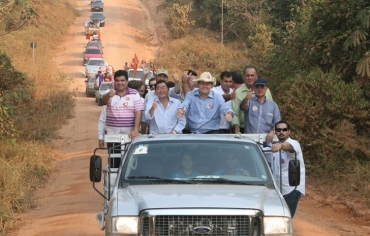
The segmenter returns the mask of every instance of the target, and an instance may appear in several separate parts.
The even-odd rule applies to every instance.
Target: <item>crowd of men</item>
[[[258,76],[258,70],[253,66],[248,66],[243,70],[243,75],[237,71],[225,71],[220,74],[219,85],[216,87],[216,78],[208,72],[201,73],[199,77],[195,71],[189,70],[184,71],[181,76],[182,83],[180,83],[180,76],[173,74],[175,86],[170,88],[168,84],[169,74],[165,69],[158,69],[154,78],[149,81],[150,90],[145,96],[145,100],[141,97],[139,91],[129,87],[128,75],[126,70],[119,70],[114,73],[114,83],[110,91],[103,98],[104,107],[99,122],[99,146],[104,147],[103,137],[104,133],[111,134],[128,134],[132,140],[140,134],[171,134],[175,135],[184,133],[203,134],[257,133],[266,134],[266,142],[270,144],[273,153],[269,161],[275,178],[283,177],[282,186],[282,193],[289,207],[293,218],[299,200],[305,193],[305,169],[301,147],[297,141],[290,138],[290,129],[289,124],[281,119],[280,111],[278,105],[274,102],[266,80]],[[296,152],[298,159],[301,163],[301,183],[297,190],[288,185],[288,161],[294,159],[295,155],[292,150]],[[146,77],[149,73],[150,68],[144,68],[141,84],[145,84]],[[271,144],[275,133],[280,142]],[[283,168],[282,176],[280,176],[280,168]]]

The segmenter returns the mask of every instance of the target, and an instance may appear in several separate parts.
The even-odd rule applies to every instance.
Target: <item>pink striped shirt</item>
[[[144,110],[143,103],[137,90],[126,87],[126,94],[122,96],[116,95],[111,97],[107,105],[106,125],[112,127],[123,127],[132,128],[134,127],[136,111]]]

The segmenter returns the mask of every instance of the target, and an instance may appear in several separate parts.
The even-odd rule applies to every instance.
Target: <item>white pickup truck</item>
[[[93,183],[94,188],[104,197],[104,206],[103,211],[97,214],[96,218],[107,236],[124,235],[162,236],[167,235],[211,235],[222,236],[237,235],[241,236],[284,235],[293,235],[291,216],[288,208],[273,178],[263,150],[262,144],[266,136],[262,134],[213,135],[191,134],[179,135],[147,135],[141,136],[132,141],[126,135],[106,135],[104,140],[108,143],[115,143],[115,153],[108,154],[109,162],[106,168],[102,170],[102,158],[94,153],[90,160],[90,179]],[[299,186],[299,165],[292,160],[288,178],[292,186]],[[100,192],[95,184],[102,180],[102,171],[104,175],[103,181],[104,193]]]

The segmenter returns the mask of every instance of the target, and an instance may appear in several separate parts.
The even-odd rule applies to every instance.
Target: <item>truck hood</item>
[[[111,215],[138,215],[142,210],[151,209],[168,209],[181,208],[185,209],[196,208],[221,209],[248,209],[261,210],[266,216],[288,216],[287,207],[281,196],[275,189],[264,186],[228,185],[197,184],[187,185],[165,185],[143,185],[131,186],[119,189],[112,195],[111,208]]]

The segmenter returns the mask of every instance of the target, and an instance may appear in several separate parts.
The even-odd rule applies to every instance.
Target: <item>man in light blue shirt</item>
[[[181,94],[181,87],[179,81],[178,75],[175,74],[174,77],[175,83],[175,87],[169,89],[169,96],[176,99],[180,98]],[[169,76],[167,71],[163,69],[158,69],[155,78],[156,81],[164,80],[167,84],[168,78]],[[147,93],[145,97],[144,106],[144,110],[146,110],[148,103],[149,100],[154,99],[157,95],[155,91],[156,90],[152,90]],[[142,118],[141,132],[142,134],[146,134],[147,130],[147,126],[146,124],[150,122],[146,120],[145,113]],[[144,84],[147,76],[150,72],[150,68],[144,66],[143,71],[143,75],[141,79],[141,80]]]
[[[181,133],[185,126],[186,122],[185,117],[177,117],[176,112],[181,103],[178,99],[173,98],[169,96],[169,88],[165,80],[158,80],[155,86],[155,91],[157,96],[154,97],[148,101],[145,111],[145,117],[149,125],[149,134],[167,134],[171,133],[174,134]]]
[[[247,95],[245,99],[241,102],[240,109],[244,111],[245,121],[245,128],[244,133],[260,133],[267,134],[266,138],[266,142],[271,142],[273,138],[274,134],[274,127],[277,122],[281,120],[280,111],[276,103],[266,98],[266,92],[268,88],[266,80],[263,78],[259,78],[254,82],[253,89],[255,95],[254,97],[250,94]]]
[[[185,99],[178,109],[177,114],[178,117],[183,117],[186,111],[187,113],[187,120],[189,128],[192,133],[199,134],[215,134],[219,133],[221,117],[222,114],[229,123],[231,121],[234,114],[232,110],[227,104],[222,96],[218,94],[211,90],[216,82],[214,77],[208,72],[203,72],[197,80],[193,80],[198,84],[199,89],[188,92]]]

